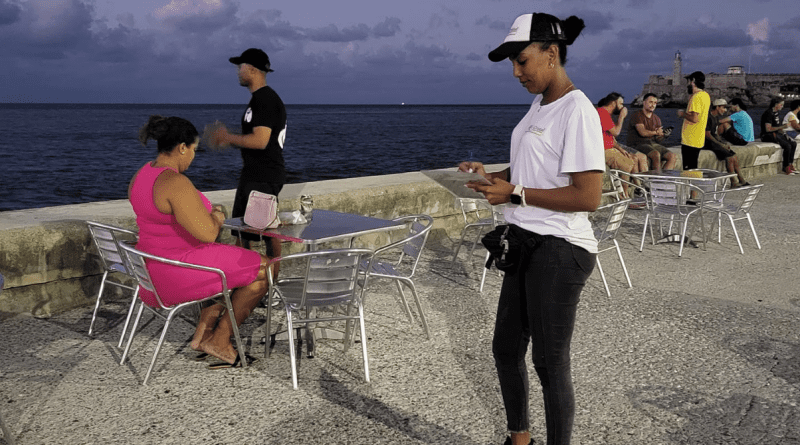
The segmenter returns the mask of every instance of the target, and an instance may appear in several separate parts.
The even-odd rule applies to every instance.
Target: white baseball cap
[[[503,60],[520,52],[532,42],[539,41],[566,41],[567,38],[561,25],[561,20],[556,17],[549,14],[541,13],[534,13],[530,14],[525,14],[517,17],[503,43],[494,50],[490,52],[488,56],[491,61],[498,62]]]

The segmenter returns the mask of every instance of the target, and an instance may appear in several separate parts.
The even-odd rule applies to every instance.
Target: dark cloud
[[[51,59],[60,59],[66,57],[66,52],[79,51],[81,47],[91,43],[92,35],[90,29],[93,23],[93,9],[91,5],[75,0],[50,1],[46,0],[31,0],[21,5],[17,18],[10,24],[0,27],[0,54],[14,54],[32,58]],[[13,8],[14,4],[7,2],[3,6]]]
[[[800,16],[796,16],[788,20],[783,24],[778,26],[780,27],[778,28],[800,31]]]
[[[8,0],[2,0],[0,3],[0,26],[5,25],[11,24],[17,21],[20,17],[22,10],[21,6],[15,2]]]
[[[167,19],[166,22],[173,24],[178,31],[183,32],[201,34],[207,34],[215,32],[228,26],[236,21],[236,15],[238,11],[238,4],[228,0],[222,2],[223,7],[217,9],[212,12],[205,12],[174,19]]]
[[[395,35],[400,32],[400,27],[401,19],[394,17],[387,17],[384,21],[374,26],[372,32],[375,37],[391,37]]]
[[[586,28],[581,33],[591,35],[601,33],[613,29],[612,23],[614,20],[614,16],[612,12],[601,12],[594,10],[577,10],[579,11],[570,12],[569,15],[574,15],[584,20]],[[560,17],[562,20],[567,18],[566,16],[564,17]]]

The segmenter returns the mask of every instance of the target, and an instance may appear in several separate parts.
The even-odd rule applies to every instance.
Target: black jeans
[[[783,150],[783,169],[792,164],[794,160],[794,157],[797,145],[797,142],[782,133],[774,132],[769,133],[765,133],[761,135],[761,140],[764,142],[770,142],[779,144]]]
[[[548,445],[570,444],[575,408],[575,403],[570,364],[570,347],[580,294],[596,263],[596,255],[557,237],[545,236],[537,248],[530,253],[517,272],[506,272],[500,296],[493,341],[493,353],[501,387],[509,431],[520,432],[529,430],[528,377],[525,359],[529,342],[532,346],[532,361],[542,386],[547,429]]]

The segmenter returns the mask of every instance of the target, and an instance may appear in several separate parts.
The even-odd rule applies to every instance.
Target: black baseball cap
[[[561,20],[556,17],[549,14],[541,13],[533,13],[519,16],[513,23],[509,33],[504,40],[503,43],[494,50],[490,52],[488,56],[491,61],[498,62],[519,53],[523,50],[532,42],[555,41],[566,41],[567,38],[561,25]]]
[[[229,59],[230,62],[237,65],[244,63],[246,63],[264,72],[271,72],[275,71],[270,68],[270,62],[268,56],[263,50],[256,48],[249,48],[242,53],[239,57],[233,57]]]

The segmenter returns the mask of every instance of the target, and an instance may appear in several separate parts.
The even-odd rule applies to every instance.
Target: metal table
[[[711,193],[712,199],[706,199],[706,202],[716,202],[713,192],[723,190],[726,186],[729,180],[737,176],[735,173],[731,173],[707,169],[693,169],[688,171],[674,170],[651,170],[644,172],[630,174],[631,177],[639,179],[644,182],[651,180],[665,180],[685,182],[699,187],[706,193]],[[657,244],[671,242],[680,243],[681,239],[680,234],[668,234],[668,235],[656,241]],[[687,235],[686,243],[694,247],[698,247],[695,242],[691,239],[691,235]],[[687,233],[692,233],[693,229]]]
[[[319,244],[346,239],[352,240],[356,237],[368,234],[392,230],[403,227],[405,223],[377,218],[320,209],[314,209],[312,215],[312,219],[310,223],[282,226],[271,229],[260,230],[246,225],[241,217],[229,219],[224,222],[223,227],[226,228],[296,243],[301,243],[307,246],[309,250],[315,250]]]
[[[404,227],[406,223],[396,221],[319,209],[314,209],[312,215],[312,219],[310,223],[281,226],[275,228],[262,230],[246,225],[241,217],[228,219],[223,223],[223,228],[256,234],[263,237],[276,238],[285,241],[304,244],[308,250],[317,250],[318,246],[324,243],[349,239],[351,247],[354,239],[359,236],[398,229]],[[316,327],[313,332],[306,330],[307,357],[313,357],[314,345],[314,339],[317,335],[321,338],[342,338],[342,333],[325,327]]]

